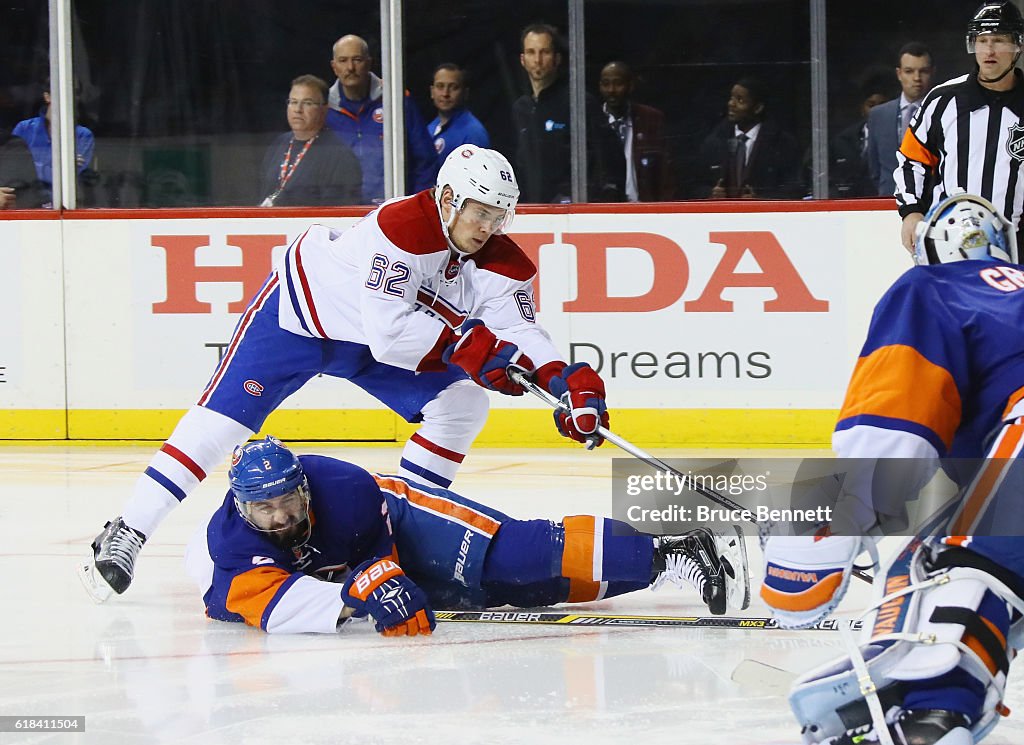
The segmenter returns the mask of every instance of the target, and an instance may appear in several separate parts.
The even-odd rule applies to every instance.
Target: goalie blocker
[[[1018,576],[974,552],[932,539],[912,539],[899,551],[876,586],[876,598],[866,614],[861,646],[851,642],[850,653],[797,678],[788,697],[806,744],[850,745],[861,742],[891,742],[895,745],[970,745],[984,738],[1006,711],[1002,704],[1012,647],[1021,642],[1024,589]]]

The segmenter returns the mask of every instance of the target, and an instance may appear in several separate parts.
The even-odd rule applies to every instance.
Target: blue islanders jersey
[[[986,453],[986,440],[1024,395],[1024,268],[1015,265],[975,260],[912,268],[896,281],[875,307],[867,338],[851,379],[832,443],[839,456],[850,457],[982,458]]]
[[[220,620],[244,622],[272,633],[335,632],[343,604],[339,590],[352,569],[368,559],[393,558],[433,601],[482,605],[481,580],[485,553],[506,515],[445,490],[413,483],[398,477],[374,475],[353,464],[324,456],[301,455],[310,491],[311,538],[297,549],[283,549],[240,517],[230,491],[212,517],[196,532],[185,554],[188,571],[200,587],[209,617]]]

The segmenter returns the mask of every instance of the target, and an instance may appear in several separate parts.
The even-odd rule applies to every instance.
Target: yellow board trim
[[[799,409],[617,409],[612,412],[612,431],[641,447],[828,447],[837,415],[835,410]],[[145,440],[163,440],[169,436],[184,410],[10,410],[0,412],[0,439]],[[290,441],[346,441],[390,443],[403,442],[419,426],[407,423],[389,410],[279,410],[270,415],[262,430]],[[475,442],[479,446],[516,447],[549,447],[567,443],[555,430],[550,411],[497,409],[490,411],[487,424]]]
[[[63,409],[38,409],[22,410],[9,409],[0,411],[0,438],[9,439],[66,439],[68,435],[67,430],[67,412]]]

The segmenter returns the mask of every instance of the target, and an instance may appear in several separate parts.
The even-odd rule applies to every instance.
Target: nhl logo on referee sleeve
[[[1024,127],[1019,123],[1009,126],[1006,148],[1007,153],[1010,157],[1019,161],[1024,161]]]

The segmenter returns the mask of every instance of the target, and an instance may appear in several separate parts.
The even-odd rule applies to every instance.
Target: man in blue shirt
[[[468,87],[464,70],[454,63],[442,63],[435,69],[430,90],[431,99],[439,115],[426,127],[441,163],[453,149],[464,144],[471,144],[490,149],[488,133],[481,123],[463,104],[468,93]]]
[[[44,208],[52,205],[52,155],[50,130],[51,124],[51,99],[48,91],[43,91],[44,106],[39,116],[21,121],[13,129],[12,134],[24,140],[30,150],[38,179],[44,192]],[[91,131],[83,126],[75,125],[76,172],[81,177],[91,164],[94,150],[94,137]]]
[[[334,45],[331,66],[338,79],[329,90],[327,123],[351,148],[360,162],[363,174],[362,199],[375,204],[381,204],[385,200],[383,144],[383,87],[381,79],[370,71],[372,61],[366,41],[356,35],[348,35],[340,38]],[[433,186],[440,164],[415,103],[407,91],[404,95],[406,150],[406,193],[414,193]]]

